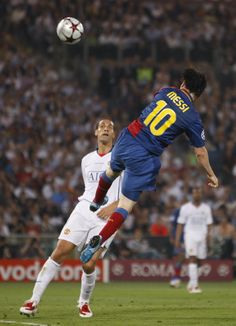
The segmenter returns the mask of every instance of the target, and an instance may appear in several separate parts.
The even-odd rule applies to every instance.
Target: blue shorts
[[[130,133],[126,127],[121,132],[118,138],[112,151],[110,165],[112,170],[116,172],[124,171],[124,175],[122,183],[122,194],[133,201],[137,201],[142,191],[151,191],[156,190],[156,176],[160,169],[161,165],[159,157],[152,154],[139,143]]]

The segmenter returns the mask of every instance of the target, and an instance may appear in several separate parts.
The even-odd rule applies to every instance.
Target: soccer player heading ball
[[[93,237],[80,256],[82,262],[87,262],[106,240],[119,229],[138,199],[141,193],[146,190],[150,191],[156,189],[156,182],[155,178],[161,168],[160,157],[167,146],[173,142],[176,137],[185,132],[194,150],[198,161],[205,171],[208,179],[208,185],[214,188],[218,187],[218,180],[210,164],[207,150],[205,146],[205,138],[204,129],[199,114],[196,110],[193,103],[196,99],[200,97],[206,86],[206,79],[204,75],[193,69],[185,69],[183,76],[183,80],[179,88],[171,87],[162,88],[154,97],[153,101],[142,111],[139,117],[135,120],[126,128],[122,130],[113,149],[109,168],[101,175],[97,190],[93,202],[90,206],[91,211],[96,211],[102,204],[108,190],[113,182],[120,174],[124,169],[124,176],[122,184],[122,194],[118,203],[118,207],[112,215],[105,226],[98,235]]]

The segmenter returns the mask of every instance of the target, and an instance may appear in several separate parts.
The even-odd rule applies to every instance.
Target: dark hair
[[[112,122],[114,121],[109,117],[103,117],[105,118],[100,118],[99,121],[98,119],[94,125],[94,130],[97,130],[101,121],[104,120],[110,120]],[[115,130],[115,125],[114,128]]]
[[[183,76],[185,85],[189,91],[193,93],[198,97],[200,96],[206,87],[207,83],[205,75],[195,70],[195,69],[190,68],[185,70]]]

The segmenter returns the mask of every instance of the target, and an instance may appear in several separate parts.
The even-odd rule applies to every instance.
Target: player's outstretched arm
[[[198,147],[200,148],[194,147],[195,154],[199,163],[204,169],[206,171],[208,180],[208,184],[210,187],[217,188],[219,184],[218,179],[213,171],[211,166],[209,160],[208,152],[205,146],[203,147]]]

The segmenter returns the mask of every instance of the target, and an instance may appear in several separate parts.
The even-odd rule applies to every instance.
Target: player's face
[[[200,201],[201,201],[202,197],[202,191],[200,187],[197,187],[192,190],[192,194],[193,200]]]
[[[99,142],[100,141],[104,141],[109,142],[113,141],[115,137],[114,126],[113,122],[110,120],[106,119],[99,121],[98,127],[96,130],[95,134],[97,137]]]

